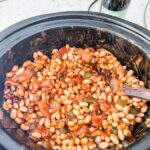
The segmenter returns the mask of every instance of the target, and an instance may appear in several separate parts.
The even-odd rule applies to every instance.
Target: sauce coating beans
[[[92,48],[85,48],[85,49],[67,46],[58,49],[53,49],[51,58],[38,51],[33,54],[34,61],[26,60],[21,67],[15,65],[10,72],[6,73],[6,79],[4,85],[4,95],[5,101],[2,107],[9,112],[11,118],[19,124],[21,129],[28,133],[30,138],[32,139],[40,145],[47,149],[81,150],[104,149],[108,149],[112,146],[123,147],[122,141],[123,141],[128,137],[132,137],[132,127],[136,124],[141,122],[148,108],[145,100],[125,95],[123,91],[115,91],[113,87],[111,87],[109,82],[112,77],[118,80],[122,83],[131,86],[144,87],[144,82],[139,80],[134,74],[133,70],[126,71],[126,66],[122,66],[115,56],[107,50],[102,48],[95,50]]]

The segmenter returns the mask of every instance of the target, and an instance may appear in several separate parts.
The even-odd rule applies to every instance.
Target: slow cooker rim
[[[88,17],[89,20],[95,20],[92,18],[99,19],[100,19],[113,24],[116,25],[121,26],[124,28],[126,28],[131,31],[144,38],[148,41],[150,42],[150,32],[146,29],[136,24],[126,20],[116,17],[101,13],[94,12],[82,11],[66,11],[62,12],[52,13],[48,14],[40,15],[28,18],[28,19],[23,20],[8,27],[2,31],[0,33],[0,42],[4,40],[8,37],[15,33],[16,32],[25,28],[36,23],[39,23],[47,19],[59,20],[58,19],[58,18],[62,18],[65,20],[64,16],[67,17],[77,17],[78,15],[79,19],[81,16],[85,18],[81,18],[83,19]]]
[[[92,19],[94,16],[94,18],[98,18],[102,20],[107,21],[113,24],[116,24],[123,27],[124,28],[126,28],[135,33],[136,33],[137,36],[139,36],[144,39],[149,43],[150,43],[150,32],[147,30],[133,23],[114,17],[107,15],[94,12],[87,12],[77,11],[73,12],[71,11],[69,12],[65,12],[55,13],[43,15],[37,16],[24,20],[9,27],[0,33],[0,45],[2,41],[4,41],[12,35],[23,29],[33,25],[34,24],[42,22],[44,20],[52,18],[57,20],[58,18],[67,17],[84,17],[82,18],[87,17]],[[150,148],[150,144],[148,141],[150,137],[150,133],[149,133],[139,141],[140,142],[136,145],[132,145],[128,148],[131,150],[137,149],[137,146],[139,147],[138,148],[145,143],[145,147],[147,145],[148,147],[146,148]],[[0,132],[2,132],[3,137],[8,143],[9,144],[17,148],[18,148],[21,146],[13,140],[5,133],[0,128]],[[10,139],[12,140],[7,140]],[[1,144],[2,140],[0,143]]]

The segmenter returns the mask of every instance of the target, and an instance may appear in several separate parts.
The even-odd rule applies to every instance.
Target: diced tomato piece
[[[91,136],[95,137],[96,136],[107,136],[107,133],[103,131],[97,130],[93,132],[92,131]]]
[[[48,104],[44,101],[40,101],[39,103],[38,101],[38,106],[40,111],[45,117],[49,117],[49,115]]]
[[[76,135],[80,135],[84,133],[88,132],[89,128],[88,125],[83,125],[78,129],[80,130],[76,131]]]
[[[93,112],[92,115],[92,121],[93,125],[97,127],[101,126],[102,122],[106,117],[107,116],[104,116],[100,117],[96,115],[96,112]]]
[[[104,112],[106,112],[110,107],[110,105],[105,102],[107,101],[103,100],[101,100],[99,101],[100,107],[100,109]]]
[[[61,49],[60,47],[58,54],[59,52],[59,58],[62,59],[64,54],[68,51],[67,50],[66,47],[62,47]]]
[[[94,111],[98,111],[99,109],[99,104],[98,103],[94,103],[93,105],[94,109]]]
[[[87,63],[91,63],[92,59],[92,57],[91,53],[84,50],[78,50],[78,55],[80,55],[83,62]]]

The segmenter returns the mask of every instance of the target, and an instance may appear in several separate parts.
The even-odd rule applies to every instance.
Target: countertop
[[[4,30],[5,29],[11,25],[15,23],[30,17],[38,15],[51,13],[55,12],[70,11],[87,11],[87,10],[89,6],[93,1],[94,0],[0,0],[0,31]],[[129,21],[133,22],[140,25],[144,27],[144,10],[148,0],[131,0],[130,6],[129,6],[127,14],[125,19]],[[92,7],[91,11],[94,11],[99,12],[100,2],[98,2]]]

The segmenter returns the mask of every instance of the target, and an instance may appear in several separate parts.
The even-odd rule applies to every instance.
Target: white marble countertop
[[[51,13],[55,12],[66,11],[78,11],[83,10],[81,11],[86,11],[93,0],[0,0],[0,31],[4,30],[4,29],[13,24],[20,21],[30,17],[38,15]],[[131,0],[131,2],[125,19],[140,25],[143,26],[144,26],[144,10],[148,0]],[[100,2],[98,2],[92,9],[91,11],[95,11],[99,12]]]

